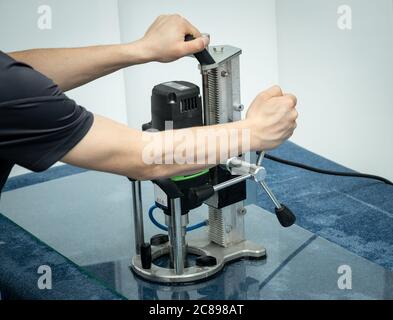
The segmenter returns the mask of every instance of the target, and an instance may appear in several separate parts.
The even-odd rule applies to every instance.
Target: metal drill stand
[[[266,170],[261,166],[264,155],[263,151],[259,156],[256,164],[247,163],[242,157],[235,157],[228,160],[226,166],[220,165],[210,171],[208,184],[190,188],[186,194],[171,179],[154,181],[155,192],[160,194],[160,204],[166,211],[165,222],[168,228],[168,237],[162,236],[146,244],[144,238],[143,217],[140,187],[140,182],[132,181],[136,252],[132,260],[131,267],[134,272],[143,278],[151,281],[163,283],[184,283],[204,280],[220,271],[227,262],[242,258],[262,258],[266,256],[265,248],[246,239],[244,227],[245,210],[244,203],[246,194],[245,181],[251,179],[261,185],[276,206],[276,213],[281,224],[286,227],[293,224],[295,219],[289,209],[280,204],[265,182]],[[200,63],[203,86],[203,125],[211,125],[236,121],[240,120],[243,107],[240,101],[240,76],[239,57],[242,50],[229,46],[215,46],[196,55]],[[208,233],[205,238],[186,242],[186,228],[189,222],[188,211],[183,211],[182,202],[185,198],[196,207],[206,203],[209,209]],[[165,255],[169,255],[171,264],[169,269],[156,265],[153,261]],[[187,254],[198,255],[195,265],[187,265]],[[180,86],[172,82],[166,86]]]

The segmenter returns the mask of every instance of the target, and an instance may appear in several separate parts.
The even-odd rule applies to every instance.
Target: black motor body
[[[203,110],[200,90],[197,85],[183,81],[173,81],[160,84],[153,88],[151,101],[152,122],[143,126],[144,130],[154,130],[161,131],[173,129],[181,129],[199,126],[203,126]],[[195,175],[174,177],[171,180],[183,194],[181,201],[182,214],[186,214],[191,210],[201,205],[203,202],[197,203],[189,198],[189,190],[193,188],[208,184],[209,180],[208,169]],[[171,209],[169,204],[167,208],[156,202],[156,205],[162,209],[169,216]]]
[[[152,130],[163,131],[173,129],[181,129],[199,126],[203,126],[203,109],[199,86],[183,81],[173,81],[160,84],[153,88],[151,102],[152,122],[143,126],[143,130]],[[201,188],[205,190],[201,194],[207,195],[212,193],[212,185],[220,183],[229,180],[234,177],[225,169],[218,166],[209,170],[205,170],[195,175],[175,177],[164,183],[157,183],[155,185],[168,186],[168,182],[176,185],[177,189],[184,195],[181,198],[181,209],[183,215],[195,208],[200,206],[207,199],[195,197],[196,192],[189,192],[195,189]],[[218,192],[218,198],[215,207],[219,209],[243,200],[246,198],[246,183],[242,182]],[[169,216],[171,211],[170,204],[166,207],[156,201],[156,205],[162,209]]]
[[[169,129],[179,129],[199,126],[203,126],[203,110],[199,87],[192,83],[181,81],[173,81],[154,86],[151,99],[152,119],[151,127],[159,131],[163,131]],[[173,127],[165,127],[166,122],[172,122]]]

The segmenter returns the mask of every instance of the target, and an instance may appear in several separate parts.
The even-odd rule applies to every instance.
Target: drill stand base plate
[[[205,255],[217,258],[217,265],[210,267],[205,267],[193,266],[185,268],[183,274],[179,275],[175,273],[174,269],[165,268],[152,264],[150,269],[143,269],[139,255],[135,255],[132,260],[131,267],[132,271],[144,279],[154,282],[170,284],[176,284],[195,282],[206,280],[221,271],[226,264],[232,261],[244,258],[264,258],[266,255],[266,248],[246,240],[226,248],[220,246],[214,243],[200,240],[194,240],[189,242],[187,250],[188,253],[201,256]],[[152,259],[153,261],[164,255],[168,255],[170,250],[169,244],[165,244],[161,246],[152,247]]]

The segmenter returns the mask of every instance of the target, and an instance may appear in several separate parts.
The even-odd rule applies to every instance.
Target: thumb
[[[187,41],[183,43],[184,53],[185,55],[194,54],[202,51],[208,46],[210,41],[208,37],[206,36],[202,36],[200,37],[190,41]]]
[[[268,100],[275,97],[279,97],[283,96],[283,94],[282,89],[278,86],[276,85],[262,92],[258,95],[259,98],[263,100]]]

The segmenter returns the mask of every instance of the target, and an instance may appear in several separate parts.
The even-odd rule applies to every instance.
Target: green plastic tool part
[[[172,181],[177,182],[181,181],[190,180],[197,177],[201,176],[208,173],[210,171],[207,169],[192,175],[182,176],[178,176],[171,178]]]

